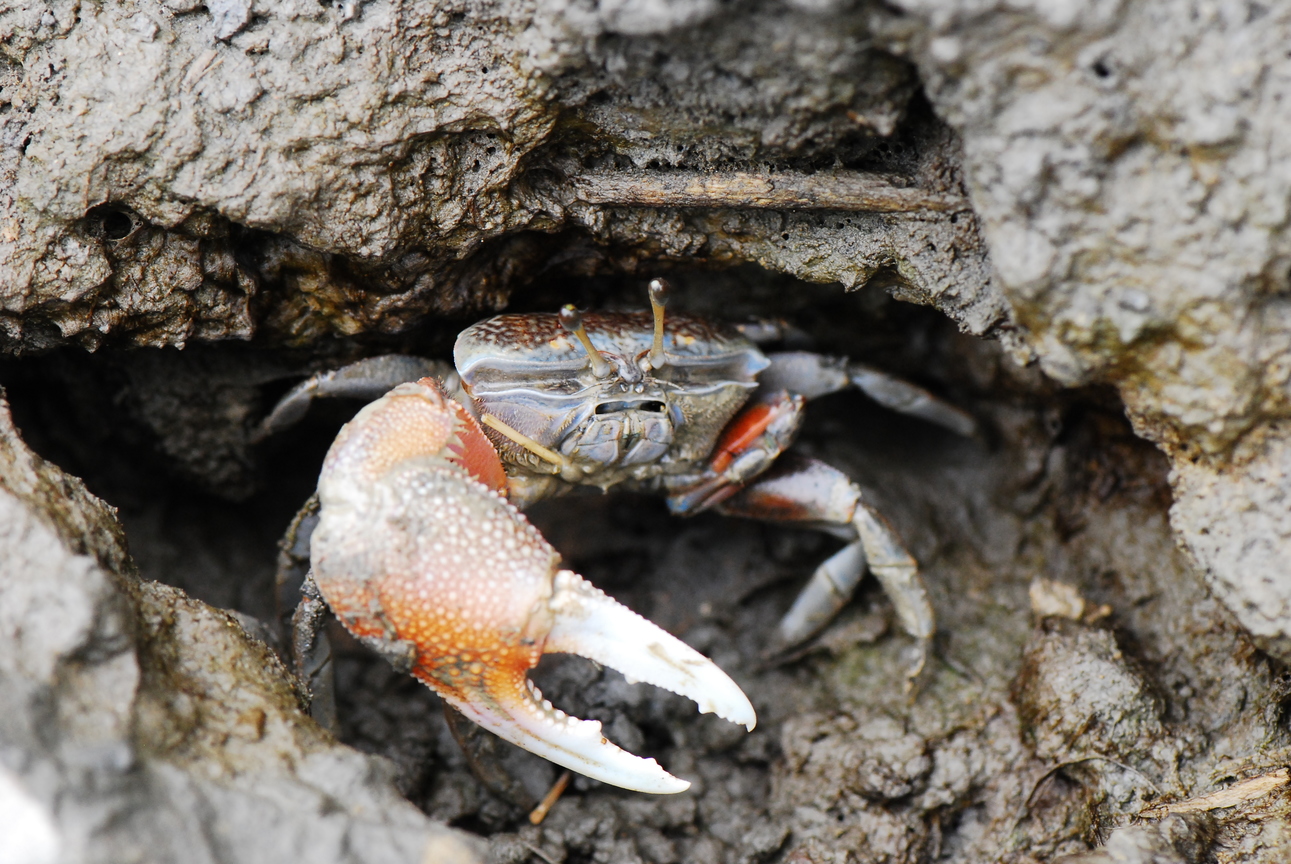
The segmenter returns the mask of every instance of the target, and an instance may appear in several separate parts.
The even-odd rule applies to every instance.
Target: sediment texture
[[[931,519],[946,533],[914,542],[920,559],[948,584],[979,585],[975,567],[1003,571],[1006,596],[1037,574],[1067,580],[1125,617],[1101,624],[983,619],[958,626],[989,668],[972,721],[893,702],[880,715],[823,681],[872,679],[842,672],[858,655],[832,654],[780,722],[777,743],[715,765],[726,790],[772,826],[743,847],[712,819],[682,811],[653,816],[588,795],[598,829],[563,828],[572,855],[608,855],[619,825],[646,819],[656,835],[634,834],[641,856],[827,859],[845,847],[988,855],[1012,836],[991,800],[1022,808],[1037,859],[1079,850],[1144,807],[1145,776],[1167,799],[1266,768],[1254,754],[1283,745],[1277,672],[1244,641],[1291,661],[1291,10],[1251,0],[1137,2],[185,0],[17,4],[0,10],[0,350],[24,394],[33,433],[136,506],[139,554],[186,588],[185,552],[211,559],[200,567],[228,583],[204,595],[266,617],[263,578],[202,534],[212,506],[183,493],[177,533],[145,502],[154,487],[106,453],[161,453],[159,463],[189,486],[248,501],[278,479],[259,459],[250,434],[278,380],[378,350],[445,349],[441,333],[566,279],[640,278],[673,268],[699,311],[787,316],[813,338],[903,370],[981,406],[999,443],[1016,448],[1018,465],[983,467],[977,522],[947,500],[896,520],[905,532]],[[202,650],[185,635],[227,620],[186,597],[135,581],[112,514],[3,430],[11,457],[1,527],[16,550],[0,605],[13,637],[14,704],[84,702],[92,774],[127,798],[160,807],[226,746],[166,743],[176,717],[206,716],[166,693]],[[829,336],[825,316],[775,299],[813,295],[803,282],[877,291],[939,309],[964,333],[997,339],[1022,372],[979,376],[991,360],[921,320],[879,315],[889,340],[868,341],[868,324],[848,318],[859,337]],[[1253,805],[1250,831],[1173,816],[1160,830],[1119,833],[1107,844],[1142,860],[1211,847],[1276,861],[1280,798]],[[697,207],[687,179],[718,171],[952,203],[915,208],[778,207],[718,194]],[[1051,454],[1073,451],[1057,386],[1112,385],[1136,431],[1166,455],[1110,458],[1105,435],[1080,448],[1084,468]],[[3,763],[51,834],[72,844],[52,792],[72,782],[63,746],[41,740],[19,706],[9,739],[35,756]],[[420,801],[428,812],[502,830],[505,816],[444,791]],[[256,684],[272,718],[292,718],[281,677]],[[1133,607],[1189,621],[1185,645]],[[1205,740],[1237,740],[1238,767],[1218,765]],[[67,609],[63,630],[42,625],[41,609]],[[1145,483],[1171,499],[1114,497]],[[233,717],[209,741],[243,740]],[[395,802],[411,833],[426,830],[415,812]],[[261,650],[230,635],[226,656]]]

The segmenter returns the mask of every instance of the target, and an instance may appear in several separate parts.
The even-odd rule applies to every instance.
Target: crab
[[[690,784],[607,741],[598,722],[569,717],[546,700],[526,675],[546,652],[574,653],[694,700],[700,709],[753,729],[757,715],[741,688],[707,658],[561,566],[559,555],[521,513],[532,503],[588,486],[661,493],[672,512],[685,516],[705,511],[816,527],[846,540],[846,546],[819,566],[778,625],[774,647],[789,648],[812,638],[844,607],[867,570],[881,583],[902,626],[918,645],[917,674],[936,625],[916,561],[848,475],[820,461],[788,453],[809,399],[852,386],[890,408],[972,435],[975,423],[969,414],[877,369],[840,358],[801,352],[765,353],[739,329],[692,317],[666,314],[669,286],[656,279],[649,286],[650,311],[582,314],[571,305],[554,314],[503,314],[469,326],[454,343],[454,364],[405,356],[374,357],[306,380],[286,395],[263,422],[260,435],[274,434],[300,419],[317,397],[375,398],[340,431],[325,460],[317,486],[318,520],[310,541],[310,571],[298,620],[297,645],[308,643],[324,601],[353,635],[420,680],[462,714],[509,742],[597,780],[645,793],[676,793]]]

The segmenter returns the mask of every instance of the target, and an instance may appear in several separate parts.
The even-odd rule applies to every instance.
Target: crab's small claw
[[[312,539],[312,570],[321,594],[349,630],[427,684],[463,714],[503,738],[563,766],[611,784],[646,792],[683,792],[690,784],[669,774],[654,761],[634,756],[608,742],[599,723],[570,717],[547,702],[525,675],[546,651],[576,653],[695,700],[701,708],[753,729],[754,709],[738,686],[708,659],[599,591],[572,571],[558,569],[559,556],[500,492],[506,486],[499,462],[478,424],[431,379],[398,387],[363,411],[342,431],[327,457],[319,483],[320,521]]]

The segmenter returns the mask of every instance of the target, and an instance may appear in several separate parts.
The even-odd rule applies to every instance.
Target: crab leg
[[[701,709],[752,728],[756,721],[752,706],[739,687],[704,656],[599,591],[575,573],[559,568],[559,555],[505,498],[506,478],[496,454],[477,423],[432,378],[400,386],[362,411],[342,430],[327,457],[319,482],[320,520],[312,538],[312,571],[320,592],[341,621],[357,637],[424,682],[467,717],[512,743],[590,777],[638,791],[665,793],[684,791],[690,784],[667,773],[657,763],[623,751],[605,739],[599,722],[573,719],[547,702],[525,675],[546,651],[576,653],[695,700]]]
[[[780,391],[766,396],[734,419],[724,431],[715,448],[706,471],[697,481],[669,491],[668,508],[677,515],[690,515],[716,506],[737,492],[768,468],[792,442],[800,426],[805,400],[801,395]]]
[[[455,370],[447,362],[404,355],[382,355],[363,359],[334,370],[311,376],[294,387],[278,401],[253,434],[253,440],[259,441],[290,428],[302,419],[316,398],[347,398],[371,401],[381,396],[397,385],[433,376],[448,383],[450,389],[457,387]]]
[[[923,647],[935,630],[934,616],[916,563],[882,515],[863,501],[860,489],[842,472],[820,461],[782,454],[796,433],[805,401],[803,394],[781,391],[760,394],[760,400],[730,423],[719,441],[706,473],[670,490],[668,505],[675,514],[688,515],[712,508],[723,513],[770,521],[802,521],[842,537],[849,544],[819,566],[778,627],[776,650],[801,644],[822,629],[850,599],[868,567],[885,589],[905,630],[920,641],[920,653],[908,678],[916,676],[923,666]]]
[[[968,413],[921,388],[874,367],[842,358],[806,352],[780,352],[767,355],[772,364],[758,376],[762,392],[773,393],[783,389],[810,399],[851,387],[856,388],[884,407],[939,425],[965,437],[970,437],[976,433],[976,421]]]
[[[781,647],[789,647],[805,641],[825,626],[849,600],[868,566],[891,600],[904,630],[921,641],[929,639],[935,630],[934,615],[915,562],[885,518],[863,501],[859,488],[842,472],[818,460],[786,456],[764,475],[718,506],[719,512],[764,520],[806,522],[837,533],[852,542],[819,566],[779,625],[778,638]]]

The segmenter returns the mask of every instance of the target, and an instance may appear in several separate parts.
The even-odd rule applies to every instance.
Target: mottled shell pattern
[[[757,386],[756,376],[770,363],[763,353],[738,332],[707,321],[678,315],[667,316],[663,363],[655,370],[647,359],[654,338],[651,312],[586,314],[582,319],[592,343],[611,367],[610,375],[596,377],[586,351],[555,314],[517,314],[497,316],[473,325],[461,333],[454,347],[454,360],[464,388],[480,410],[569,459],[583,470],[587,485],[605,485],[610,475],[639,479],[687,471],[710,456],[717,437]],[[488,433],[505,463],[543,474],[554,474],[560,469],[490,429]]]

